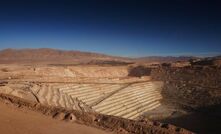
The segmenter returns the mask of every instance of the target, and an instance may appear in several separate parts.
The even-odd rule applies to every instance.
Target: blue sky
[[[208,56],[221,54],[221,15],[220,3],[217,1],[212,2],[206,1],[193,3],[189,1],[175,0],[166,3],[162,1],[154,2],[136,2],[131,0],[127,1],[123,0],[117,1],[114,0],[107,3],[101,0],[77,2],[69,1],[37,1],[21,1],[17,4],[16,1],[4,2],[0,2],[0,49],[9,48],[55,48],[67,50],[76,50],[96,52],[114,55],[136,57],[157,55],[160,56],[169,56],[191,55]]]

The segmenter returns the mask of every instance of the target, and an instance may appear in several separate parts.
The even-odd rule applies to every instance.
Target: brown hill
[[[125,65],[129,63],[151,63],[156,62],[160,63],[165,62],[186,61],[193,58],[194,57],[175,57],[169,56],[165,57],[161,56],[154,56],[135,58],[121,57],[117,56],[113,56],[97,53],[88,52],[76,51],[71,50],[69,51],[55,49],[47,48],[41,48],[39,49],[5,49],[0,51],[0,64],[13,63],[17,64],[18,63],[34,63],[41,64],[39,63],[54,64],[80,64],[85,63],[92,64],[110,64],[114,64]]]
[[[41,48],[39,49],[5,49],[0,51],[0,63],[40,63],[57,64],[61,64],[65,63],[72,64],[87,63],[93,60],[108,61],[128,61],[128,59],[126,58],[110,56],[103,54],[94,53],[90,52],[72,51],[59,50],[55,49],[45,48]]]

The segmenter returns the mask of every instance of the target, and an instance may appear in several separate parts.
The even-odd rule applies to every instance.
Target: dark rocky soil
[[[167,123],[171,123],[183,127],[198,133],[217,134],[221,132],[220,127],[221,129],[221,120],[220,122],[221,117],[220,112],[221,114],[221,68],[218,66],[214,66],[199,65],[195,66],[185,67],[180,68],[168,67],[160,67],[151,71],[152,79],[156,80],[160,80],[164,81],[164,86],[162,92],[163,98],[163,102],[176,106],[181,109],[184,109],[190,113],[187,115],[162,120],[160,121]]]
[[[164,95],[164,99],[174,103],[180,106],[191,109],[200,109],[221,104],[221,69],[220,67],[198,66],[199,67],[195,67],[173,68],[159,68],[151,71],[152,75],[151,73],[153,79],[162,80],[164,81],[164,86],[162,92],[163,97]]]

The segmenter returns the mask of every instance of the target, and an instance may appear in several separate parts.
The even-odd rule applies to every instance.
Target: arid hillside
[[[129,61],[129,58],[125,58],[119,57],[110,56],[103,54],[94,53],[90,52],[72,51],[59,50],[55,49],[45,48],[41,48],[39,49],[5,49],[0,51],[0,63],[39,63],[58,64],[71,64],[88,63],[88,62],[96,60],[103,61]]]
[[[88,52],[76,51],[72,50],[70,51],[54,49],[49,48],[31,49],[12,49],[8,48],[10,49],[5,49],[0,51],[0,64],[17,63],[27,64],[34,64],[32,63],[41,64],[39,63],[48,64],[67,64],[71,65],[82,64],[109,65],[120,65],[136,63],[157,63],[168,62],[183,61],[187,61],[194,57],[177,57],[167,56],[169,57],[155,56],[146,57],[134,58],[125,57],[113,56],[104,54]]]

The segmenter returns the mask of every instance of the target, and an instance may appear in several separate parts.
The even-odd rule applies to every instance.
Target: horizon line
[[[12,48],[8,47],[10,48],[0,48],[0,51],[3,51],[8,49],[17,50],[31,49],[35,50],[40,49],[49,49],[61,51],[75,51],[89,53],[94,53],[101,54],[109,56],[121,57],[130,58],[140,58],[157,57],[201,57],[199,58],[213,57],[220,56],[221,54],[220,52],[195,52],[197,53],[189,52],[178,53],[164,54],[150,54],[137,56],[127,55],[118,55],[106,53],[99,52],[97,51],[91,51],[75,49],[66,49],[56,48],[42,47],[38,47],[40,48],[36,47],[16,48]]]

